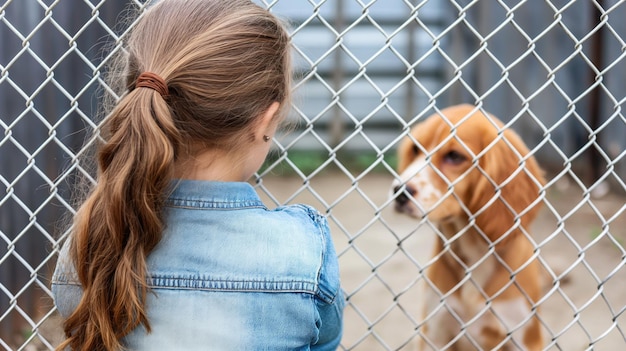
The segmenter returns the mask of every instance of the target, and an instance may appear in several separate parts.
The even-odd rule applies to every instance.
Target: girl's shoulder
[[[312,206],[304,204],[294,204],[292,205],[282,206],[273,210],[274,212],[279,213],[283,216],[288,216],[294,223],[303,227],[312,226],[319,235],[323,236],[323,242],[330,241],[330,231],[328,221],[326,216]]]
[[[309,219],[313,221],[326,221],[326,217],[322,213],[312,206],[304,204],[294,204],[292,205],[288,205],[279,207],[274,210],[277,211],[288,213],[295,215],[305,216]]]

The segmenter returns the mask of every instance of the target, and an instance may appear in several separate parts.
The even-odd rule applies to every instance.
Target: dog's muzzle
[[[393,189],[394,194],[397,194],[395,198],[395,210],[399,212],[404,212],[406,205],[411,201],[409,197],[413,197],[416,193],[415,189],[408,185],[403,185],[399,186],[395,186]]]

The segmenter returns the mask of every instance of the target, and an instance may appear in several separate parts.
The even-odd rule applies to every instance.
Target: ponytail
[[[76,214],[70,251],[83,289],[83,295],[76,309],[63,324],[67,339],[58,349],[69,347],[73,350],[122,350],[120,339],[141,324],[150,332],[150,328],[145,309],[145,299],[148,291],[146,257],[160,241],[163,224],[161,217],[166,190],[172,177],[173,165],[181,137],[174,125],[170,111],[164,99],[152,89],[136,89],[124,97],[106,121],[103,127],[108,131],[108,138],[98,151],[98,183]]]
[[[192,154],[193,149],[225,149],[230,151],[240,146],[261,114],[275,102],[280,102],[285,112],[290,100],[290,36],[282,23],[267,10],[248,0],[161,0],[149,8],[133,26],[107,72],[107,83],[113,94],[104,94],[106,112],[108,99],[130,90],[115,106],[103,125],[103,143],[97,151],[98,182],[74,216],[70,253],[84,294],[75,310],[64,323],[65,334],[68,338],[58,349],[70,348],[74,350],[118,350],[122,348],[121,339],[140,325],[150,332],[145,305],[148,292],[146,257],[160,241],[163,228],[162,212],[168,186],[174,174],[174,162],[183,164]],[[154,72],[167,80],[165,84],[144,72]]]

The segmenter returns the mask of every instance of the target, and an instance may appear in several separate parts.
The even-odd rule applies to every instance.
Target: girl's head
[[[122,84],[125,91],[103,123],[102,130],[104,141],[97,150],[98,182],[76,213],[72,230],[71,253],[84,292],[80,303],[64,324],[67,340],[58,349],[68,347],[75,350],[113,350],[121,348],[120,339],[141,324],[150,331],[144,305],[147,292],[145,258],[160,240],[163,227],[161,213],[170,182],[180,164],[206,150],[239,157],[247,152],[264,157],[269,145],[266,141],[282,118],[289,103],[290,82],[289,37],[281,22],[265,10],[247,0],[161,0],[144,13],[132,29],[122,51],[124,74],[122,79],[113,72],[110,82]],[[136,85],[137,78],[145,71],[160,76],[167,86],[167,94]],[[254,172],[261,163],[257,161],[247,172]]]
[[[159,2],[145,14],[133,30],[128,42],[125,81],[130,95],[137,95],[153,100],[154,113],[171,114],[172,132],[178,132],[176,138],[169,138],[174,147],[177,159],[204,149],[238,150],[247,146],[254,141],[252,132],[259,124],[259,117],[277,101],[281,109],[275,113],[274,124],[280,120],[289,104],[290,83],[289,36],[280,22],[266,10],[261,8],[247,0],[212,1],[200,0],[169,0]],[[153,91],[134,88],[138,76],[144,72],[151,72],[161,76],[169,90],[169,95],[164,100]]]

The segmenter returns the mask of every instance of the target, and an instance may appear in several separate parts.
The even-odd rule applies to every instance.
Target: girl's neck
[[[232,153],[224,152],[220,150],[206,150],[189,157],[176,163],[174,178],[196,180],[226,181],[244,181],[249,178],[242,169],[242,158]]]

